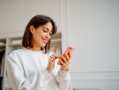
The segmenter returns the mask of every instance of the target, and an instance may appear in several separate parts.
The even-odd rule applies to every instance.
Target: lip
[[[47,43],[49,41],[46,39],[42,39],[44,43]],[[45,40],[45,41],[44,42],[44,40]]]

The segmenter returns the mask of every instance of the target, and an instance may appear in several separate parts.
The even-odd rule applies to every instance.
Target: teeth
[[[42,40],[45,42],[47,42],[47,40]]]

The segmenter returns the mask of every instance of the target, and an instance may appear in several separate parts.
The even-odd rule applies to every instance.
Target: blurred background
[[[10,47],[9,43],[12,38],[17,39],[18,37],[22,37],[26,26],[30,19],[34,16],[38,14],[41,14],[49,16],[53,18],[57,25],[58,29],[58,35],[61,39],[61,49],[60,47],[62,54],[66,49],[70,45],[76,48],[72,54],[72,57],[70,65],[69,64],[71,78],[71,82],[68,90],[119,90],[119,0],[0,0],[0,41],[6,42],[5,43],[5,45],[1,45],[0,48],[5,48],[5,50],[7,54],[6,55],[13,49],[12,44]],[[5,58],[4,69],[4,73],[2,77],[3,77],[3,81],[1,81],[3,90],[6,90],[7,86],[6,68],[5,63],[6,65],[6,60]]]

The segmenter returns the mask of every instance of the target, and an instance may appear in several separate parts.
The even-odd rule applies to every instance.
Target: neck
[[[40,46],[32,39],[33,44],[33,48],[28,47],[26,48],[34,51],[41,51],[41,46]]]
[[[32,48],[28,47],[26,48],[34,51],[41,51],[41,47],[36,47],[35,46]]]

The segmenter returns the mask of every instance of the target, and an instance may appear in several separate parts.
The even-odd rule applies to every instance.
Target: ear
[[[33,33],[34,33],[35,29],[33,25],[31,25],[30,28],[30,32]]]

